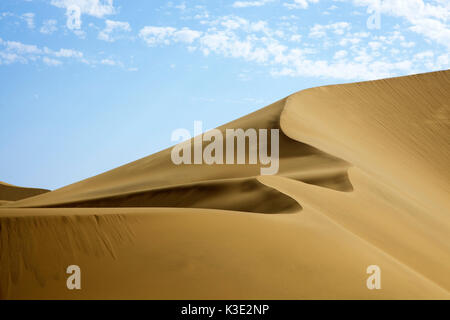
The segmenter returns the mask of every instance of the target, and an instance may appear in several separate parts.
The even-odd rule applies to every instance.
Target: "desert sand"
[[[0,181],[0,204],[3,202],[15,201],[27,198],[48,192],[50,191],[46,189],[33,188],[29,188],[21,187],[13,185]]]
[[[217,128],[222,131],[228,128],[280,128],[280,169],[277,175],[260,176],[260,165],[176,165],[171,162],[170,148],[107,172],[53,191],[40,194],[4,184],[0,186],[0,298],[7,299],[450,299],[450,70],[374,81],[319,87],[300,91],[253,113]],[[82,290],[67,290],[65,269],[72,264],[81,266]],[[368,265],[378,265],[381,270],[381,290],[369,290],[366,285]]]

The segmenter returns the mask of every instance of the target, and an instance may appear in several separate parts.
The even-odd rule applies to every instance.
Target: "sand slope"
[[[280,128],[280,172],[273,176],[259,176],[259,165],[192,165],[176,166],[171,163],[169,149],[75,184],[31,198],[3,204],[0,210],[0,298],[73,298],[272,299],[350,298],[363,299],[450,299],[450,287],[450,70],[393,79],[315,88],[302,91],[219,128]],[[65,286],[65,268],[70,264],[78,264],[82,270],[82,291],[68,291]],[[368,290],[366,268],[374,264],[380,266],[382,274],[382,290]]]
[[[0,181],[0,205],[9,201],[15,201],[31,197],[45,193],[49,192],[49,190],[44,189],[20,187],[16,186]]]

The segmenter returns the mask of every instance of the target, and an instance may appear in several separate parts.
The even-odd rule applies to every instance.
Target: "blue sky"
[[[170,146],[171,132],[179,127],[193,130],[193,120],[202,120],[206,129],[215,127],[251,112],[299,90],[320,85],[358,81],[447,69],[450,63],[450,0],[392,0],[307,0],[193,1],[43,0],[1,0],[0,8],[0,180],[13,184],[54,189],[86,178],[148,155]]]

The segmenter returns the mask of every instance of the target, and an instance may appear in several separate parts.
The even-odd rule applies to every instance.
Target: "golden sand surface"
[[[228,128],[280,129],[280,161],[278,175],[261,176],[259,165],[175,165],[171,160],[171,148],[93,177],[50,192],[25,196],[16,198],[0,197],[0,298],[15,299],[450,299],[450,70],[410,76],[357,83],[319,87],[301,91],[218,128],[223,132]],[[66,286],[66,267],[73,264],[81,266],[82,290],[68,290]],[[368,265],[378,265],[381,271],[381,290],[369,290],[366,285]],[[5,188],[24,189],[0,183],[0,196]]]

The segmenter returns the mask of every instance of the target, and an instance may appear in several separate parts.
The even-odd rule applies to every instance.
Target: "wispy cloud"
[[[49,66],[58,66],[62,64],[62,62],[58,60],[47,57],[43,57],[42,59],[45,64]]]
[[[40,29],[40,32],[44,34],[51,34],[57,31],[57,21],[53,19],[48,19],[47,21],[46,19]]]
[[[259,66],[261,71],[277,76],[322,77],[341,79],[370,79],[402,74],[449,67],[450,27],[450,2],[445,0],[395,0],[335,0],[332,4],[317,0],[240,0],[229,2],[234,9],[258,7],[266,19],[254,19],[254,14],[249,14],[249,10],[231,10],[239,15],[214,15],[215,10],[209,4],[197,5],[187,2],[169,3],[159,8],[170,18],[171,24],[152,23],[146,26],[134,26],[132,22],[112,20],[109,16],[115,14],[120,20],[120,13],[114,6],[113,0],[49,0],[52,5],[63,9],[67,18],[66,27],[82,38],[90,38],[94,29],[98,40],[113,42],[119,39],[133,40],[137,37],[142,40],[132,45],[146,44],[150,50],[176,45],[177,50],[183,46],[191,54],[206,56],[214,55],[228,59],[237,59]],[[113,51],[100,54],[101,58],[95,58],[88,61],[73,52],[57,50],[50,52],[43,47],[22,44],[18,41],[1,41],[0,63],[5,64],[17,62],[41,61],[49,65],[65,64],[65,59],[76,59],[92,65],[119,66],[127,70],[113,46],[107,46]],[[5,21],[11,15],[26,22],[29,28],[35,28],[35,15],[31,13],[5,13],[0,14]],[[382,28],[376,32],[366,27],[366,20],[374,11],[382,14]],[[49,35],[58,32],[57,19],[46,19],[39,30],[43,34]],[[306,10],[319,15],[313,24],[306,24],[304,17]],[[82,23],[83,14],[101,19],[100,24],[91,20],[88,29]],[[347,15],[342,11],[354,6]],[[357,10],[361,15],[355,16],[351,12]],[[240,79],[248,79],[241,71]],[[316,6],[324,9],[317,14]],[[323,15],[325,11],[329,13],[325,21]],[[384,15],[391,17],[384,21]],[[432,46],[433,50],[423,50]],[[97,27],[104,23],[103,28]],[[270,8],[264,6],[270,3]],[[271,11],[274,6],[277,10]]]
[[[436,0],[428,2],[421,0],[398,0],[394,1],[380,0],[348,0],[359,6],[364,6],[377,11],[381,14],[403,18],[410,24],[409,29],[410,30],[448,47],[450,47],[450,1],[444,0]]]
[[[239,8],[256,7],[260,7],[266,5],[267,3],[274,2],[274,0],[256,0],[254,1],[236,1],[231,5],[235,8]]]
[[[302,37],[296,32],[296,28],[287,27],[282,29],[271,27],[267,21],[250,21],[244,18],[236,16],[225,16],[202,22],[207,28],[203,30],[193,29],[184,29],[189,33],[195,35],[188,42],[187,49],[192,52],[197,51],[206,56],[214,54],[228,58],[241,59],[268,67],[273,76],[325,77],[330,78],[354,80],[363,79],[373,79],[402,74],[412,73],[420,69],[423,65],[420,60],[413,58],[413,54],[403,50],[401,55],[393,49],[402,48],[411,48],[415,43],[407,40],[399,30],[387,32],[383,35],[373,35],[368,32],[351,32],[352,26],[349,22],[341,21],[323,25],[317,24],[311,27],[308,34],[309,41],[301,41]],[[148,26],[140,30],[140,36],[149,46],[167,46],[180,41],[176,36],[179,29],[170,26],[164,27]],[[444,53],[430,58],[427,66],[431,69],[440,68],[448,59]]]
[[[292,1],[284,3],[282,4],[286,7],[290,9],[306,9],[308,8],[310,3],[317,3],[320,1],[318,0],[292,0]]]
[[[111,59],[103,59],[99,62],[104,65],[115,66],[119,64],[119,62]]]
[[[333,23],[326,25],[315,24],[310,30],[309,37],[320,38],[326,36],[327,31],[330,31],[337,35],[342,35],[350,29],[350,24],[347,22],[336,22],[338,23]]]
[[[191,43],[195,40],[201,36],[202,32],[194,30],[187,28],[177,29],[173,27],[166,27],[146,26],[139,31],[139,37],[145,41],[149,46],[153,46],[161,44],[169,44],[172,42],[176,42]]]
[[[35,45],[26,44],[16,41],[6,41],[0,38],[0,64],[24,63],[41,61],[48,65],[54,66],[61,65],[63,62],[59,59],[75,59],[79,61],[83,61],[83,53],[76,50],[62,48],[56,51],[48,48],[49,47],[39,47]]]
[[[96,0],[51,0],[51,4],[57,7],[67,9],[71,8],[76,7],[80,9],[81,14],[85,14],[100,18],[109,15],[114,14],[116,11],[113,4],[113,0],[102,0],[104,1]]]
[[[116,40],[117,36],[118,33],[122,32],[130,32],[131,30],[130,24],[128,22],[114,21],[110,20],[106,20],[105,23],[105,28],[99,32],[98,37],[101,40],[112,42]]]
[[[33,13],[25,13],[21,16],[24,21],[25,19],[26,25],[27,23],[28,28],[33,29],[35,28],[34,20],[35,14]]]
[[[114,14],[116,11],[113,4],[113,0],[102,0],[104,1],[96,0],[51,0],[51,4],[59,8],[62,8],[66,10],[65,15],[66,13],[67,19],[66,26],[72,30],[80,30],[82,22],[81,18],[84,14],[99,18]],[[78,36],[82,35],[79,31]]]

